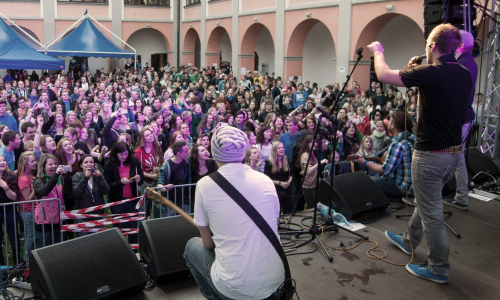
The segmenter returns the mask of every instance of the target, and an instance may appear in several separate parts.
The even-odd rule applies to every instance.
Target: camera
[[[61,171],[64,172],[71,172],[71,166],[67,165],[66,166],[62,166]]]
[[[90,171],[92,174],[95,173],[96,169],[95,168],[91,168]]]

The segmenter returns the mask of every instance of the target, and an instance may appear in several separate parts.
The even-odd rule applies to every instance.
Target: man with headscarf
[[[184,254],[185,260],[200,288],[202,295],[209,299],[266,299],[277,289],[284,280],[284,266],[278,254],[266,237],[252,220],[233,199],[226,194],[210,177],[204,177],[197,184],[195,200],[194,221],[199,227],[201,238],[195,237],[188,242]],[[212,137],[211,146],[213,156],[219,168],[218,172],[237,190],[247,199],[269,225],[278,237],[277,222],[280,208],[276,190],[270,178],[241,163],[249,146],[246,134],[237,128],[228,126],[219,128]]]

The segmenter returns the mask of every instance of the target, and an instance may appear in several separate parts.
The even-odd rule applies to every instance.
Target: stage
[[[365,252],[375,244],[365,243],[350,251],[329,250],[334,259],[333,263],[328,262],[323,252],[315,242],[300,249],[295,252],[308,252],[318,248],[314,253],[288,256],[292,275],[296,282],[300,299],[464,299],[498,299],[500,292],[500,265],[497,261],[500,247],[500,201],[483,202],[469,197],[469,211],[463,211],[445,206],[454,213],[450,216],[445,216],[445,220],[457,231],[461,234],[462,238],[458,239],[451,231],[447,230],[450,248],[451,273],[447,284],[439,284],[420,279],[409,274],[404,267],[392,265],[382,261],[369,258]],[[385,250],[388,255],[387,259],[393,262],[404,264],[408,263],[411,257],[402,252],[386,239],[384,232],[387,228],[400,234],[406,229],[406,220],[396,219],[394,215],[405,213],[405,208],[393,212],[381,220],[358,231],[379,244],[378,249]],[[146,300],[159,299],[203,299],[193,279],[186,279],[159,286],[150,291],[146,291],[124,298],[128,300],[142,299]],[[344,231],[337,233],[325,233],[324,240],[333,247],[339,247],[341,243],[348,245],[359,238]],[[427,248],[424,241],[415,252],[414,263],[420,263],[426,260]],[[294,223],[300,223],[302,216],[293,218]],[[397,207],[401,204],[397,203],[393,207]],[[414,208],[409,208],[410,214]]]

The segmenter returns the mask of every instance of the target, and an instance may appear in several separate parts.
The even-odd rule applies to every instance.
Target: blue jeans
[[[51,245],[61,242],[61,237],[60,224],[55,224],[54,223],[52,227],[51,224],[45,224],[46,227],[45,230],[36,230],[35,228],[36,244],[36,249]]]
[[[183,255],[187,265],[190,270],[193,277],[197,283],[203,296],[208,299],[217,299],[230,300],[230,299],[218,293],[211,279],[211,268],[215,260],[215,250],[210,250],[205,248],[200,237],[194,237],[188,241]]]
[[[114,206],[110,207],[111,213],[115,214],[134,213],[139,211],[134,207],[136,207],[138,200],[134,200],[129,202]],[[131,222],[114,224],[113,226],[119,228],[138,228],[138,224],[139,223],[136,221]],[[138,241],[138,235],[136,234],[132,234],[128,235],[128,240],[130,244],[136,244]]]
[[[24,250],[23,259],[27,262],[30,254],[34,247],[34,243],[35,239],[34,232],[33,211],[27,212],[23,212],[21,211],[20,213],[22,220],[24,224],[25,236]]]
[[[393,177],[385,176],[380,176],[382,177],[375,178],[374,181],[377,185],[384,193],[388,198],[400,198],[406,195],[404,195],[404,194],[396,183],[395,179]]]
[[[455,200],[459,203],[464,205],[468,205],[468,194],[469,190],[468,185],[468,176],[465,158],[465,153],[466,149],[459,153],[459,162],[455,172],[456,182],[456,191]],[[463,149],[465,149],[466,143],[465,143],[467,139],[472,128],[472,121],[463,125],[462,129],[462,133]]]
[[[412,179],[417,207],[414,211],[409,223],[409,231],[405,232],[402,237],[402,241],[405,246],[410,248],[410,237],[414,249],[420,244],[424,233],[429,248],[428,259],[428,265],[430,270],[434,273],[441,276],[448,276],[450,267],[448,258],[449,254],[449,247],[443,215],[442,189],[445,183],[451,179],[459,162],[460,154],[437,153],[414,150],[412,161]]]
[[[14,264],[18,265],[21,261],[20,250],[20,243],[19,236],[16,225],[18,221],[13,219],[16,214],[13,206],[9,207],[0,207],[0,240],[4,245],[5,252],[7,253],[7,241],[4,242],[4,232],[2,228],[2,224],[4,226],[10,241],[11,242],[12,252]],[[5,264],[4,257],[4,251],[0,251],[0,261],[3,266]]]

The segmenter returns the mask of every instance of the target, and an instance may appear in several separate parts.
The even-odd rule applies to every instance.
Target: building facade
[[[79,1],[71,0],[7,1],[0,0],[0,11],[44,44],[61,33],[83,15],[85,11],[123,40],[135,48],[143,66],[147,61],[149,66],[188,64],[199,66],[210,66],[230,65],[235,75],[240,75],[244,72],[257,70],[262,73],[268,72],[287,79],[292,76],[299,76],[300,80],[316,82],[321,86],[335,82],[343,83],[358,58],[356,50],[362,46],[365,50],[352,78],[360,83],[363,89],[368,88],[370,77],[370,53],[366,46],[377,39],[384,46],[389,66],[395,69],[404,67],[412,56],[423,54],[425,44],[423,26],[423,0],[380,1],[371,0],[95,0]],[[104,58],[89,59],[89,66],[92,73],[96,68],[119,65],[124,63]],[[115,43],[124,46],[119,40],[113,37]]]

